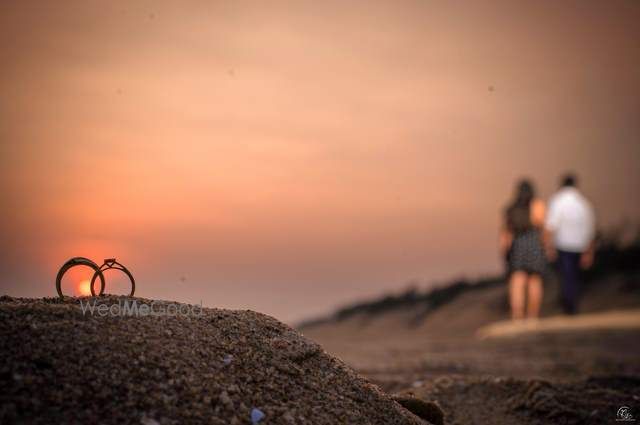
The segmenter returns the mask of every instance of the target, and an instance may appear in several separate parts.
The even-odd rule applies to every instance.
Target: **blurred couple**
[[[512,319],[538,318],[543,297],[543,277],[548,273],[548,262],[557,262],[561,279],[561,300],[564,311],[568,314],[577,314],[580,285],[580,268],[590,268],[594,258],[595,218],[591,204],[578,189],[577,178],[572,174],[567,174],[561,180],[560,189],[550,198],[548,208],[543,200],[537,197],[532,183],[525,179],[517,184],[514,198],[505,210],[500,235],[500,247],[506,259],[509,282],[509,297]]]

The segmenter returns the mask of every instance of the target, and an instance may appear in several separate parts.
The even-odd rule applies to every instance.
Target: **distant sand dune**
[[[574,316],[556,316],[534,320],[528,320],[516,321],[508,320],[496,322],[478,329],[475,336],[481,339],[492,338],[511,337],[534,332],[557,332],[594,330],[603,329],[627,329],[640,328],[640,309],[633,310],[611,311],[602,313],[582,314]]]

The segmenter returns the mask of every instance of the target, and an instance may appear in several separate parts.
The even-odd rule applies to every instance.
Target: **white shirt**
[[[586,251],[595,236],[595,217],[592,206],[586,198],[574,187],[565,187],[560,190],[550,199],[548,212],[545,224],[546,228],[553,233],[556,248],[563,251],[576,252],[580,253]]]

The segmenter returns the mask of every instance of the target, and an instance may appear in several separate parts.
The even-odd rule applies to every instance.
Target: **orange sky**
[[[452,2],[174,2],[158,1],[108,2],[84,1],[4,1],[0,6],[0,165],[2,198],[0,293],[21,296],[51,296],[56,269],[70,256],[117,257],[136,275],[140,296],[198,302],[211,306],[256,309],[289,321],[324,312],[341,303],[401,288],[412,278],[425,283],[496,272],[502,267],[495,248],[499,209],[506,203],[516,177],[533,176],[545,198],[553,191],[559,172],[576,169],[603,225],[639,219],[640,143],[640,3],[634,1]]]

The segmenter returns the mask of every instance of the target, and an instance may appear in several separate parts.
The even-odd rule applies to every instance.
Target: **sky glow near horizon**
[[[7,1],[0,5],[0,47],[3,69],[0,81],[0,164],[3,218],[0,235],[5,251],[1,257],[0,293],[18,296],[53,296],[56,269],[71,256],[86,256],[98,262],[113,255],[135,274],[140,296],[231,308],[252,308],[290,322],[319,314],[351,301],[401,289],[412,279],[425,285],[458,277],[500,273],[502,265],[496,247],[499,214],[519,177],[531,176],[544,198],[552,193],[562,172],[575,169],[603,227],[640,219],[640,77],[640,3],[632,1],[498,2],[482,6],[475,2],[115,2],[81,1],[55,2]]]

